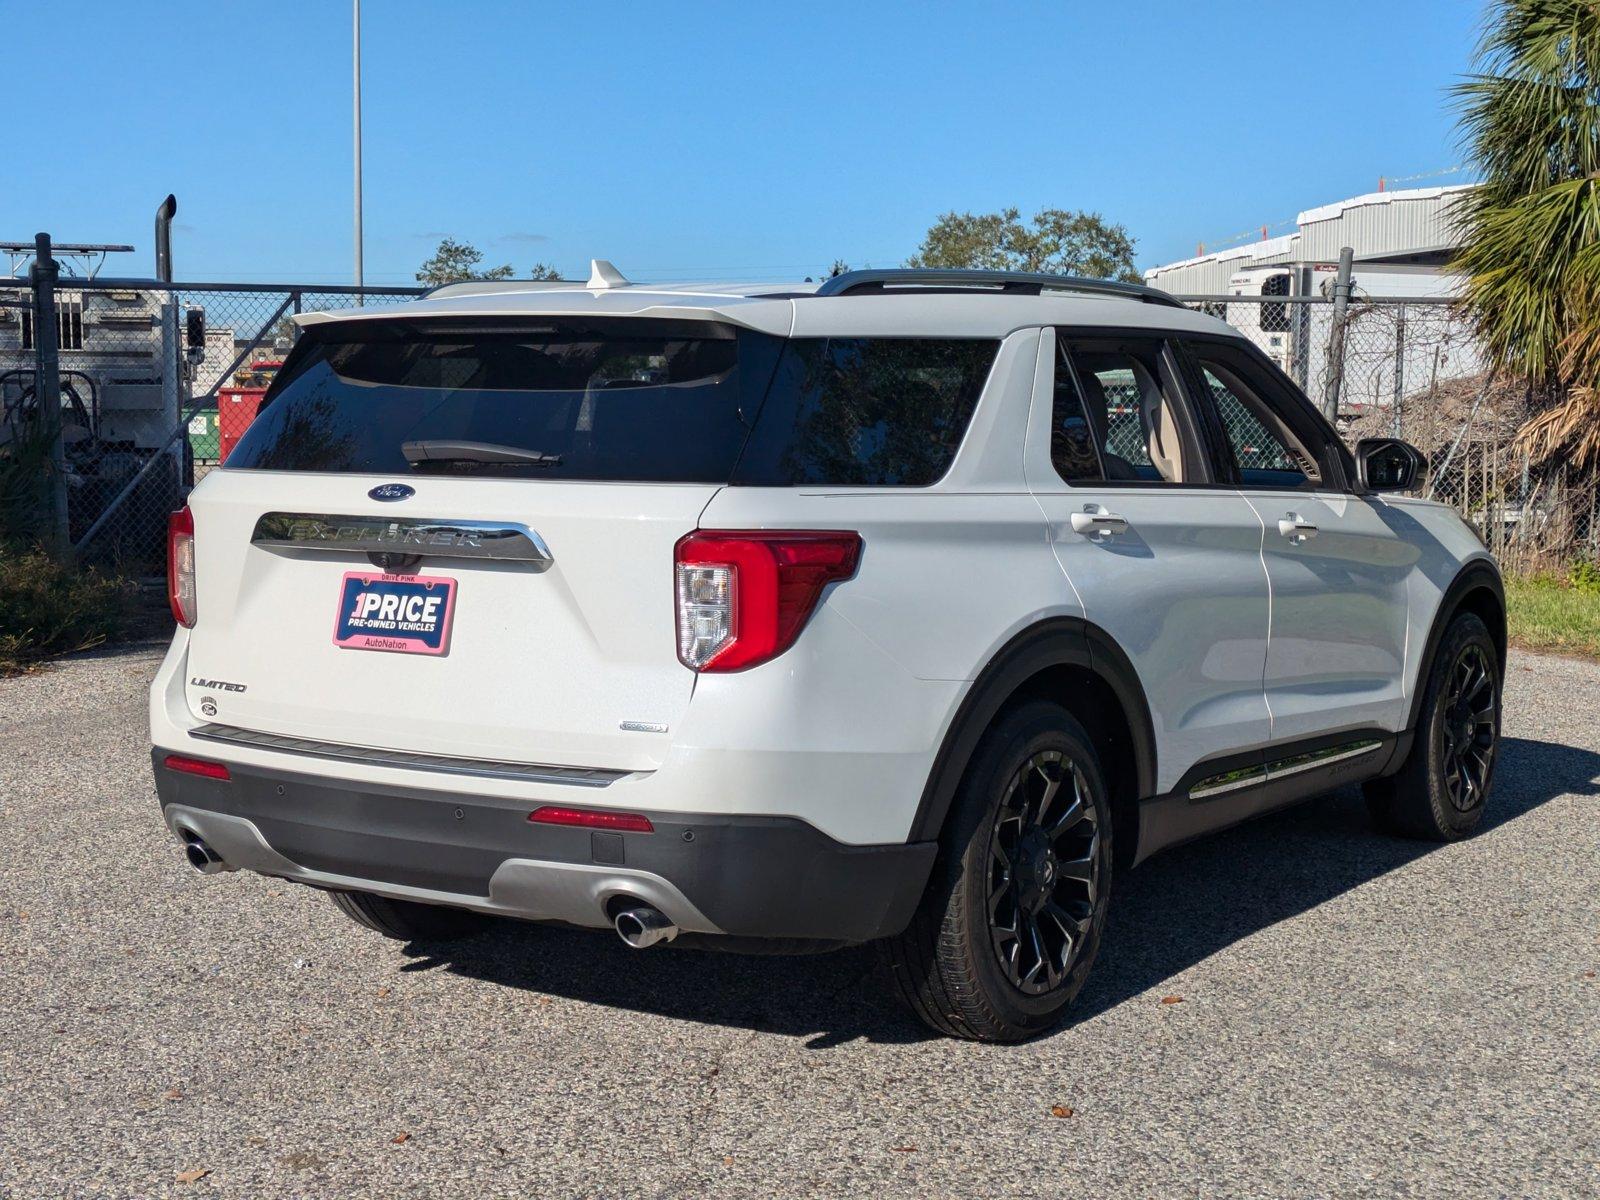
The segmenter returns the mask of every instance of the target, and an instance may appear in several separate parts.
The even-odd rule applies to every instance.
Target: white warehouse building
[[[1326,376],[1331,305],[1294,300],[1330,297],[1342,246],[1354,250],[1353,327],[1395,324],[1407,314],[1438,324],[1443,314],[1438,301],[1459,296],[1463,279],[1449,268],[1459,244],[1452,208],[1469,185],[1374,192],[1300,212],[1294,232],[1147,269],[1146,282],[1216,313],[1256,342],[1282,369],[1315,395]],[[1345,400],[1350,407],[1385,404],[1419,384],[1477,374],[1483,362],[1463,323],[1458,322],[1446,340],[1417,338],[1355,378],[1348,358],[1362,347],[1347,349]],[[1402,308],[1400,299],[1436,302]]]

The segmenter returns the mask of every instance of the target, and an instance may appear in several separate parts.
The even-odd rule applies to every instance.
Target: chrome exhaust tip
[[[616,916],[614,922],[617,933],[626,944],[636,949],[648,948],[661,942],[669,942],[678,936],[679,928],[657,909],[645,905],[620,911]]]
[[[227,871],[232,869],[199,837],[191,835],[184,839],[184,853],[189,864],[202,874],[211,875]]]

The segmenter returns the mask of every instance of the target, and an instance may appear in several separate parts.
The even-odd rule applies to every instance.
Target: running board
[[[1243,766],[1202,779],[1189,789],[1188,795],[1191,800],[1209,799],[1245,788],[1257,786],[1346,760],[1371,754],[1383,748],[1384,744],[1380,739],[1363,739],[1293,755],[1266,763]]]

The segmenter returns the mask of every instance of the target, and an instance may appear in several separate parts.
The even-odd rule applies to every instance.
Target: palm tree
[[[1600,463],[1600,3],[1595,0],[1496,0],[1477,56],[1477,72],[1456,88],[1464,132],[1484,183],[1465,195],[1458,212],[1465,241],[1459,264],[1469,277],[1467,296],[1480,335],[1494,362],[1558,401],[1525,425],[1521,437],[1537,464],[1569,453],[1578,464]]]

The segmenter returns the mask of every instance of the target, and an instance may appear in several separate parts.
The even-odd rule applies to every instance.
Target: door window
[[[1058,473],[1069,483],[1086,481],[1168,483],[1191,482],[1197,458],[1186,435],[1185,417],[1176,380],[1163,357],[1161,342],[1154,340],[1059,342],[1051,438],[1051,457]]]
[[[1228,467],[1241,484],[1252,487],[1303,488],[1320,486],[1323,478],[1316,459],[1276,414],[1258,390],[1245,381],[1236,368],[1208,355],[1203,347],[1195,353],[1196,365],[1206,389],[1201,403],[1208,403],[1225,452],[1232,462],[1223,464],[1225,475]]]

